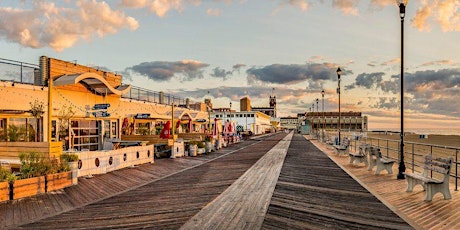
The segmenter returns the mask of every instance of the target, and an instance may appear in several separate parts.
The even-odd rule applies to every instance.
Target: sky
[[[337,68],[341,67],[341,111],[358,111],[369,117],[369,129],[400,129],[401,22],[396,0],[109,0],[105,1],[97,0],[0,0],[0,58],[36,64],[41,55],[108,70],[123,75],[123,83],[156,91],[161,91],[196,101],[211,97],[214,107],[229,107],[232,101],[232,109],[239,111],[239,99],[248,95],[254,107],[268,107],[270,94],[277,96],[277,112],[279,116],[292,116],[309,111],[319,98],[319,111],[323,111],[321,90],[325,90],[324,111],[338,111]],[[408,0],[404,22],[404,107],[405,127],[410,129],[435,128],[460,128],[460,0]]]

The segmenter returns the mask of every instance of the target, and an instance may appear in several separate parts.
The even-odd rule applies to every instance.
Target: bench
[[[425,158],[425,162],[423,166],[424,169],[422,174],[414,173],[405,173],[407,180],[407,192],[412,192],[415,185],[422,185],[425,192],[425,201],[431,201],[434,195],[439,192],[443,194],[445,200],[451,199],[451,196],[449,188],[449,178],[451,166],[453,159],[451,158],[435,158],[428,154]],[[438,179],[433,177],[434,176],[443,179]]]
[[[340,156],[344,156],[348,155],[349,151],[349,149],[350,141],[346,138],[345,138],[340,145],[333,145],[334,148],[336,153]]]
[[[376,167],[375,175],[379,175],[382,170],[387,170],[388,174],[392,174],[393,173],[392,169],[393,165],[396,161],[383,156],[382,155],[379,148],[370,147],[370,151],[369,156],[370,160],[369,161],[370,163],[368,168],[369,172],[375,165]]]
[[[368,167],[368,162],[367,157],[369,150],[370,152],[370,148],[369,144],[364,144],[359,147],[359,152],[357,153],[349,153],[350,160],[349,164],[354,163],[352,164],[357,165],[360,163],[364,163],[366,167],[367,165]]]

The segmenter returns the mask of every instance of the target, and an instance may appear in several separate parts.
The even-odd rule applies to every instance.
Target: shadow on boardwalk
[[[193,158],[162,159],[151,165],[143,165],[133,169],[120,170],[90,179],[82,179],[79,185],[64,190],[60,193],[44,195],[0,205],[0,222],[9,224],[1,227],[32,229],[70,229],[74,228],[87,229],[119,228],[126,229],[144,228],[151,229],[178,229],[193,218],[211,203],[229,191],[228,187],[235,186],[233,201],[242,200],[236,196],[246,196],[250,194],[260,194],[262,190],[258,186],[266,186],[271,179],[266,177],[267,183],[260,183],[256,186],[238,187],[237,180],[259,180],[268,168],[275,167],[272,161],[265,165],[261,159],[286,136],[283,132],[258,141],[246,141],[212,154]],[[246,226],[260,226],[267,229],[275,228],[280,229],[411,229],[407,224],[349,176],[323,153],[299,135],[294,135],[283,165],[279,163],[280,170],[268,174],[275,182],[268,185],[273,196],[262,210],[248,210],[247,206],[232,202],[226,202],[233,206],[228,209],[241,219],[231,220],[244,222],[247,213],[261,213],[262,218],[256,218],[260,223]],[[223,221],[219,215],[206,216],[212,226],[224,226],[212,221]],[[258,195],[250,199],[261,199]],[[246,201],[253,204],[259,201]]]
[[[409,225],[375,197],[332,161],[329,157],[300,135],[294,135],[282,169],[263,224],[263,229],[413,229]]]

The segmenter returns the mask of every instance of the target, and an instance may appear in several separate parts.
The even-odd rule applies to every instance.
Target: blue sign
[[[134,118],[139,119],[141,119],[150,118],[150,114],[148,113],[142,114],[138,113],[140,114],[136,114],[134,117]]]
[[[104,111],[99,111],[97,112],[92,112],[93,116],[96,117],[109,117],[110,115],[111,114]]]
[[[96,104],[93,106],[93,110],[104,110],[108,109],[109,106],[110,108],[110,104]]]

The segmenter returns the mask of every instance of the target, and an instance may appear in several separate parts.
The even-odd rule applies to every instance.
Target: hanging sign
[[[108,113],[105,111],[99,111],[97,112],[92,112],[93,116],[96,117],[109,117],[110,115],[110,113]]]
[[[95,104],[92,109],[95,110],[105,110],[109,108],[110,106],[111,105],[106,103],[104,104]]]
[[[150,118],[150,114],[148,113],[139,113],[133,116],[135,117],[133,118],[138,119],[143,119]]]

